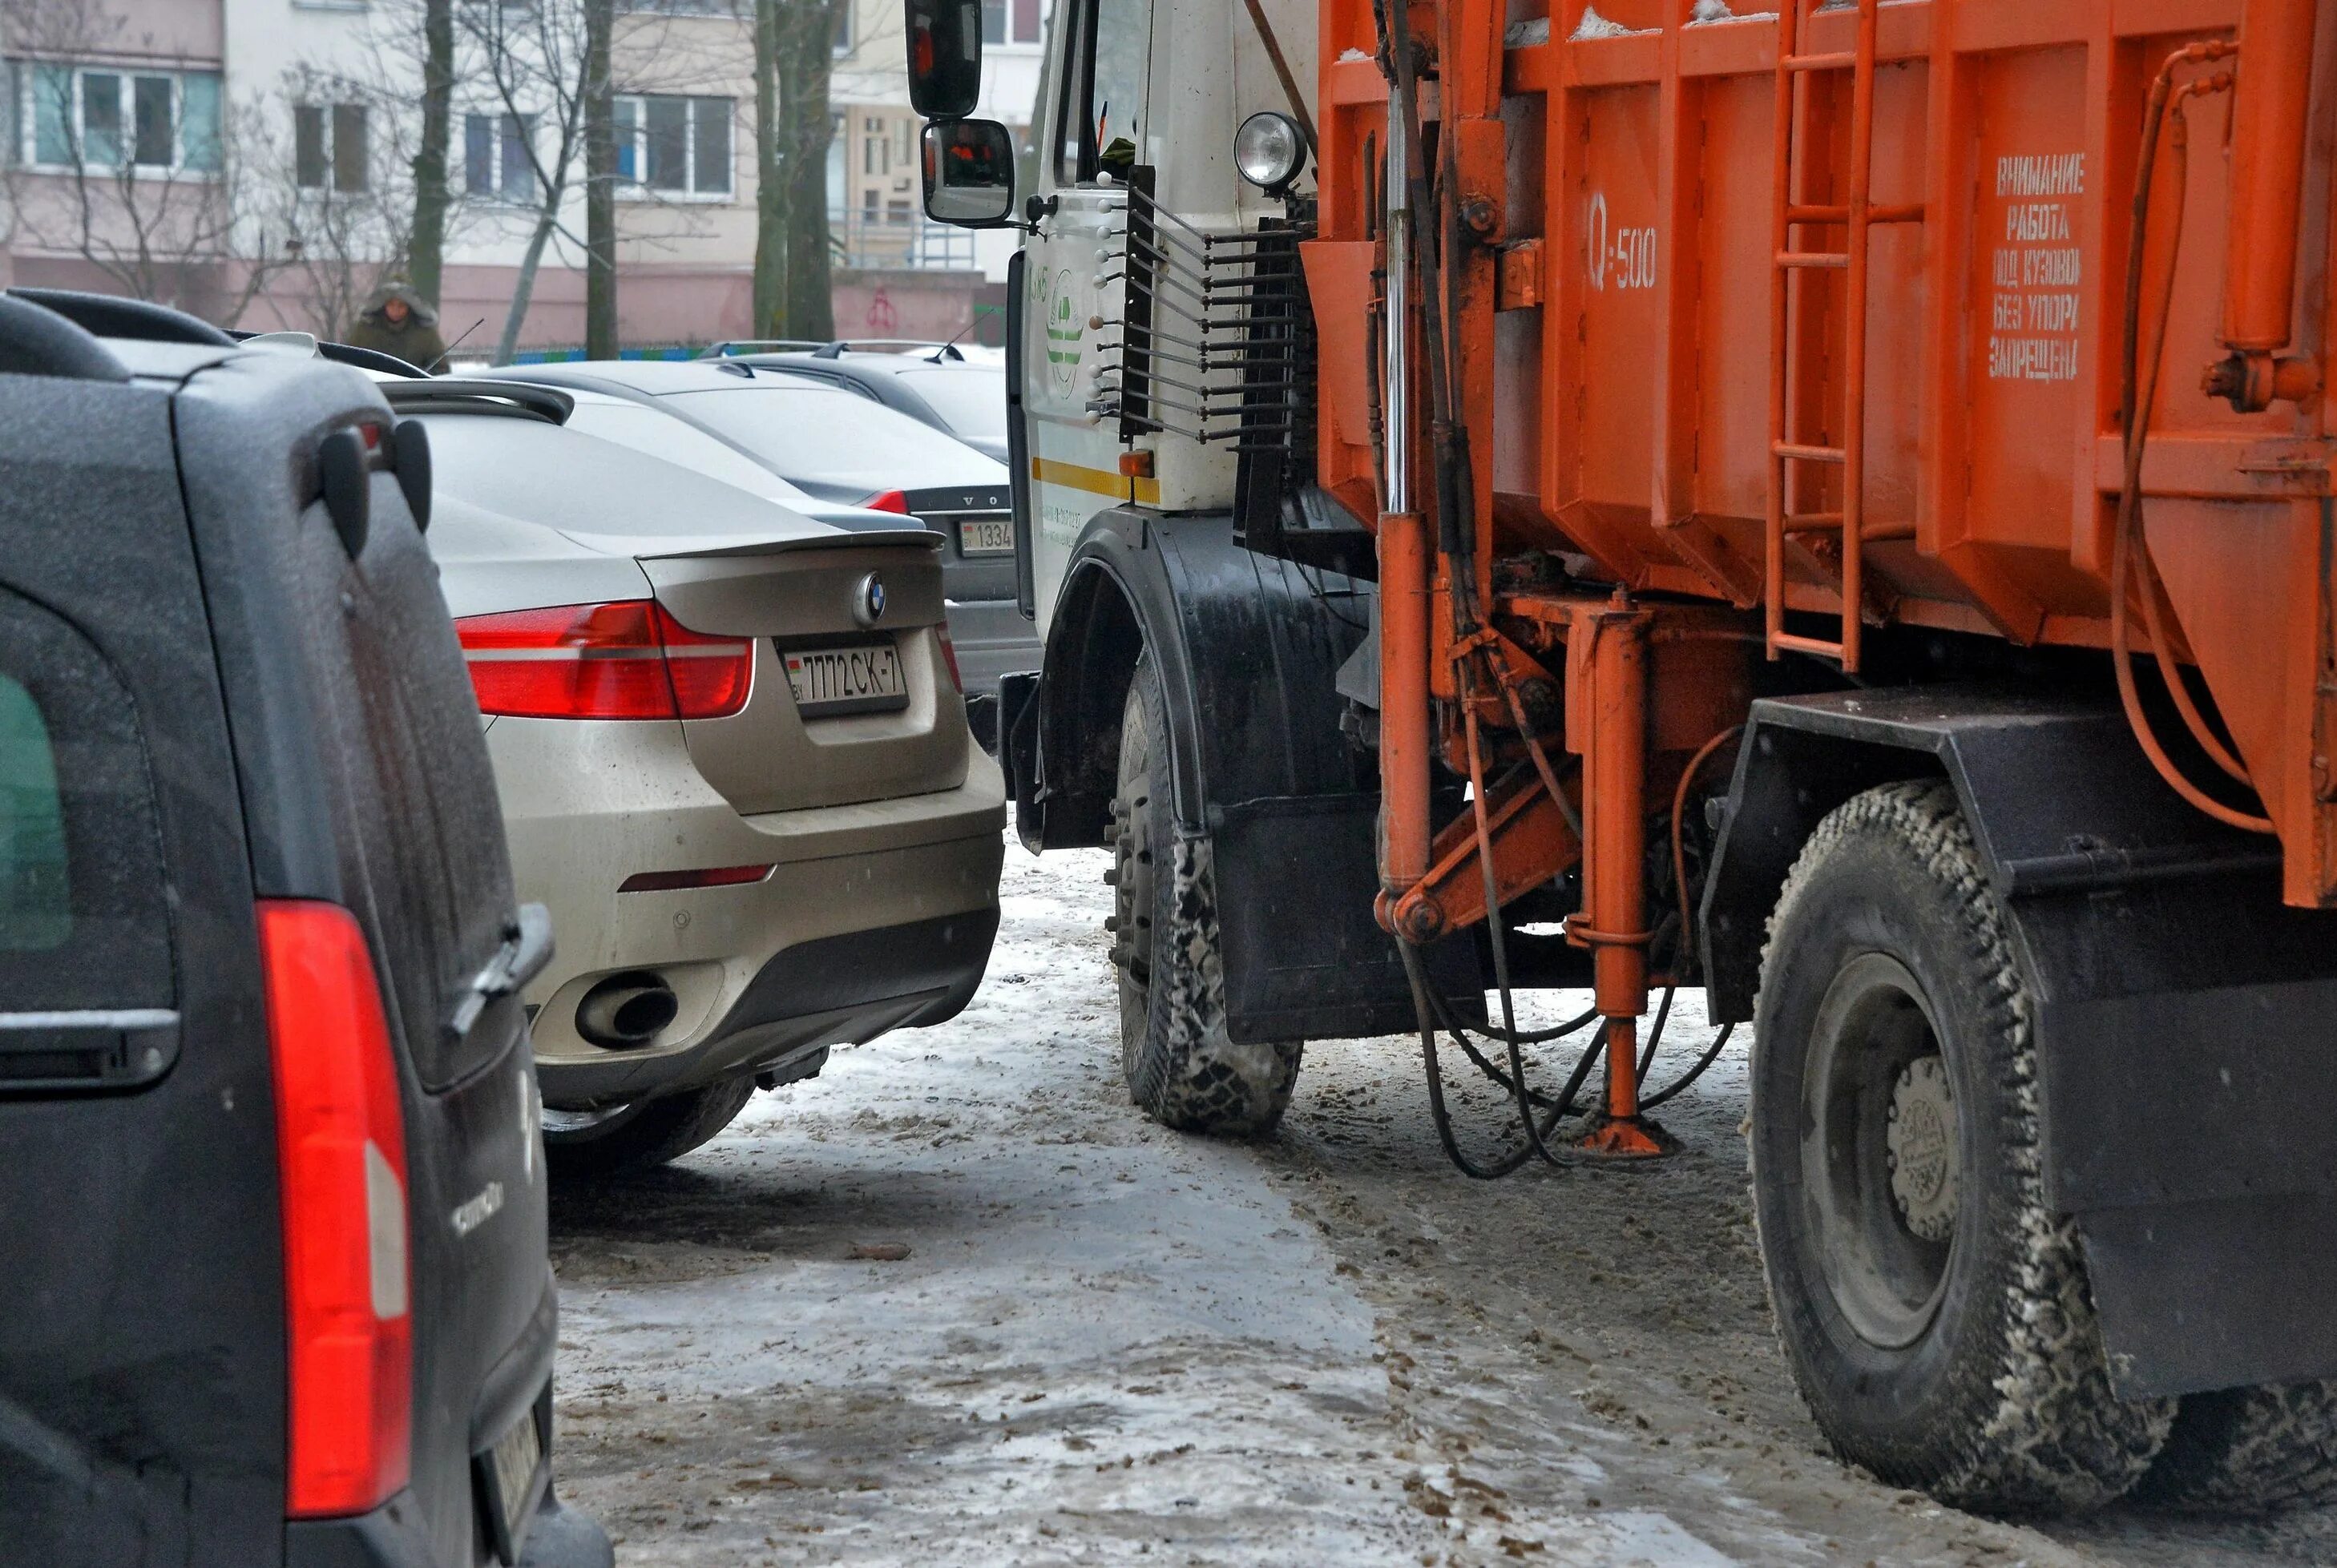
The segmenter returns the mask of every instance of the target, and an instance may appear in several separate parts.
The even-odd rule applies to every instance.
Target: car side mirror
[[[926,125],[923,139],[924,200],[926,215],[935,221],[972,229],[1009,226],[1013,202],[1016,158],[1011,133],[997,121],[950,120]]]
[[[973,112],[981,91],[982,0],[904,0],[908,84],[912,107],[927,119],[956,119]]]

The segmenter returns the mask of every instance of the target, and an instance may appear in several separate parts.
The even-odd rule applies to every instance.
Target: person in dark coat
[[[361,312],[346,340],[349,346],[390,355],[431,374],[443,373],[448,347],[437,329],[437,312],[402,279],[392,279],[376,291]]]

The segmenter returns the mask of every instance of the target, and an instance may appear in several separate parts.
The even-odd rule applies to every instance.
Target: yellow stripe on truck
[[[1055,484],[1108,497],[1144,504],[1158,504],[1159,497],[1159,481],[1153,478],[1130,479],[1119,473],[1061,461],[1035,457],[1031,460],[1031,471],[1033,481]]]

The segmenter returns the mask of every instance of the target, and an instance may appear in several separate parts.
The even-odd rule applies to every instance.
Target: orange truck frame
[[[2337,541],[2328,404],[2337,5],[2327,0],[1776,0],[1774,12],[1705,0],[1557,0],[1538,18],[1504,1],[1061,0],[1025,191],[947,84],[980,51],[937,0],[909,0],[912,84],[927,113],[927,209],[944,220],[1022,227],[1008,347],[1021,553],[1046,667],[1006,685],[1000,723],[1026,843],[1115,848],[1115,935],[1131,1091],[1151,1115],[1198,1131],[1270,1127],[1308,1037],[1416,1027],[1444,1145],[1471,1174],[1657,1157],[1675,1145],[1643,1106],[1652,989],[1704,986],[1714,1023],[1754,1023],[1751,1141],[1765,1260],[1787,1358],[1819,1423],[1843,1454],[1886,1477],[1980,1507],[2080,1507],[2135,1491],[2202,1505],[2264,1506],[2337,1486]],[[1594,1032],[1564,1090],[1534,1089],[1516,991],[1588,985]],[[1457,1040],[1516,1106],[1509,1151],[1472,1155],[1444,1106],[1439,1047]],[[1079,441],[1119,463],[1081,482]],[[1050,413],[1071,364],[1086,403]]]

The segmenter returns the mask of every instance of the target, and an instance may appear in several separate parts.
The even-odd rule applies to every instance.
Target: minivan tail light
[[[908,515],[910,509],[904,492],[897,490],[889,490],[871,496],[863,504],[865,509]]]
[[[482,713],[498,716],[586,719],[692,719],[727,717],[743,709],[752,687],[753,641],[699,633],[681,626],[660,603],[644,599],[556,607],[461,618],[455,624]]]
[[[407,1485],[411,1466],[412,1350],[406,1143],[398,1077],[377,979],[364,934],[348,910],[323,901],[262,900],[258,911],[279,1147],[287,1310],[287,1514],[297,1518],[367,1513]]]

